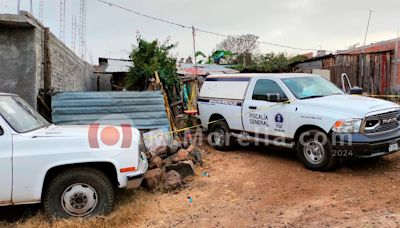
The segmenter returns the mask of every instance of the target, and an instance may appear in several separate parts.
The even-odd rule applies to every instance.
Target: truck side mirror
[[[277,103],[286,102],[288,101],[288,98],[287,97],[283,97],[279,95],[281,94],[273,93],[267,93],[266,96],[266,101],[271,102]]]
[[[4,135],[4,132],[2,128],[1,127],[0,125],[0,136]]]
[[[350,94],[355,95],[362,95],[363,93],[363,89],[360,87],[359,87],[355,86],[357,87],[352,87],[349,92]]]

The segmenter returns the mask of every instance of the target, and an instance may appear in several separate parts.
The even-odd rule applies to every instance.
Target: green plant
[[[173,86],[178,84],[179,82],[177,74],[176,64],[177,60],[171,56],[171,50],[175,48],[177,44],[170,44],[168,40],[161,44],[156,40],[149,42],[138,36],[137,40],[138,46],[134,47],[131,53],[131,57],[133,64],[128,73],[128,89],[143,90],[147,89],[147,86],[150,78],[153,78],[156,71],[158,72],[161,81],[168,94],[171,94]]]

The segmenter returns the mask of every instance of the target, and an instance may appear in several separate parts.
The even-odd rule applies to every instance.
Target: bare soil
[[[203,146],[205,165],[198,168],[196,177],[185,187],[176,192],[164,193],[150,193],[142,189],[119,192],[115,212],[103,218],[48,222],[37,206],[21,207],[4,207],[0,209],[0,226],[31,227],[186,227],[192,226],[197,227],[400,227],[400,153],[377,159],[365,160],[343,164],[335,171],[327,173],[313,172],[305,169],[293,151],[262,147],[237,148],[229,152],[219,152],[207,146]]]

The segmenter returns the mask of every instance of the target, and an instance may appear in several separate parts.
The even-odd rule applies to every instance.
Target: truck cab
[[[329,81],[320,76],[308,74],[239,74],[237,75],[213,75],[208,77],[203,84],[198,101],[199,109],[199,118],[205,129],[211,131],[211,142],[217,149],[226,150],[235,139],[261,142],[281,147],[292,148],[296,150],[299,157],[306,167],[313,170],[324,171],[332,169],[340,159],[347,157],[367,158],[380,156],[399,151],[398,145],[400,138],[400,106],[388,101],[361,96],[351,95],[345,93]]]
[[[13,205],[38,203],[42,202],[46,213],[50,217],[59,217],[63,218],[76,217],[85,217],[104,214],[111,212],[114,202],[114,188],[138,188],[148,167],[147,159],[144,154],[140,152],[140,134],[138,130],[128,126],[103,126],[96,123],[89,126],[57,126],[48,122],[17,95],[0,93],[0,165],[1,169],[0,180],[1,185],[0,192],[0,205]],[[120,137],[123,133],[124,137]]]

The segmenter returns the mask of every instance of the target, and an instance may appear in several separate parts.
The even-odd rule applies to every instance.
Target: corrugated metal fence
[[[52,118],[54,123],[62,125],[87,125],[97,122],[103,124],[117,125],[124,123],[128,120],[138,129],[150,129],[169,128],[169,122],[166,115],[163,94],[159,91],[148,91],[144,92],[65,92],[54,95],[52,99]]]

